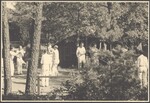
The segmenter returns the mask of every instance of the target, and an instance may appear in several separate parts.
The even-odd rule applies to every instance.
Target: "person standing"
[[[147,87],[148,81],[148,60],[146,56],[144,54],[143,50],[141,50],[139,51],[140,55],[137,59],[138,75],[140,80],[141,89],[143,87]]]
[[[42,76],[50,76],[49,75],[49,70],[51,63],[50,64],[51,59],[51,55],[48,54],[46,49],[45,51],[44,49],[44,54],[43,54],[41,59],[42,71]],[[41,79],[42,84],[41,82],[42,86],[49,86],[49,78],[47,77],[45,79],[45,77]]]
[[[49,55],[49,75],[52,76],[53,74],[52,65],[54,61],[53,56],[54,52],[54,48],[53,50],[51,43],[50,45],[49,43],[48,48],[47,54]]]
[[[54,59],[52,68],[53,74],[53,76],[58,76],[58,65],[60,61],[59,59],[59,55],[58,46],[56,44],[54,47],[54,52],[53,57]]]
[[[12,46],[10,49],[10,66],[11,72],[11,76],[14,76],[14,58],[16,55],[15,51],[14,53],[14,48]]]
[[[94,43],[93,47],[90,48],[90,53],[91,51],[90,55],[91,53],[91,63],[95,65],[95,64],[99,64],[98,51],[100,50],[97,49],[97,45],[95,44]]]
[[[25,47],[25,51],[23,59],[26,63],[26,68],[25,66],[26,70],[29,66],[29,62],[31,61],[31,53],[32,49],[31,51],[31,45],[29,44]]]
[[[84,43],[80,43],[80,46],[78,48],[77,46],[76,55],[78,59],[78,68],[83,68],[86,62],[85,56],[86,52],[84,45]]]
[[[17,55],[17,74],[22,74],[22,64],[26,64],[22,58],[22,53],[20,51]]]

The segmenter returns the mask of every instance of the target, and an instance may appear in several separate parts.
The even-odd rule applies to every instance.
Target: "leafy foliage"
[[[49,2],[51,3],[46,2],[45,4],[44,2],[43,12],[43,16],[42,37],[48,39],[44,41],[48,41],[50,40],[56,42],[60,41],[60,40],[72,35],[76,34],[79,35],[91,35],[99,37],[101,37],[101,39],[107,40],[110,42],[114,41],[118,41],[119,40],[124,42],[122,43],[127,43],[129,42],[133,45],[137,44],[138,40],[136,39],[140,38],[143,42],[144,41],[148,39],[148,4],[146,3],[127,2],[125,3],[120,2],[120,3],[116,2],[110,3],[113,5],[110,9],[110,14],[108,11],[108,6],[107,2],[95,3],[97,2],[84,2],[86,3],[78,2],[73,3],[65,2]],[[11,14],[10,18],[11,20],[16,22],[22,29],[20,34],[23,36],[27,35],[31,35],[33,33],[29,33],[30,29],[33,28],[32,25],[32,20],[34,20],[35,16],[35,3],[33,2],[17,2],[15,8],[16,6],[16,10],[10,13]],[[29,37],[30,36],[25,36],[27,37],[22,37],[28,39]],[[124,40],[124,35],[126,35],[126,37]]]
[[[127,55],[125,56],[120,57],[117,55],[111,56],[114,54],[108,53],[112,55],[110,55],[107,57],[108,51],[105,55],[104,53],[106,52],[101,53],[105,59],[106,58],[110,57],[109,58],[109,63],[106,65],[101,64],[96,67],[87,67],[82,69],[82,71],[77,74],[74,75],[70,81],[66,81],[63,85],[64,85],[64,87],[62,91],[67,91],[68,94],[65,96],[63,96],[63,99],[76,100],[146,100],[148,99],[147,88],[140,88],[139,81],[137,74],[137,70],[134,62],[133,61],[136,56],[133,52],[129,51],[124,54],[123,52],[121,55]],[[126,58],[126,56],[128,57],[132,56],[134,58]],[[126,62],[123,61],[126,60]],[[113,57],[114,59],[111,58]]]
[[[36,95],[38,94],[32,95],[27,95],[20,91],[17,91],[19,92],[8,94],[10,95],[4,96],[5,95],[2,96],[3,100],[54,100],[56,97],[57,96],[52,93],[50,93],[47,95]]]

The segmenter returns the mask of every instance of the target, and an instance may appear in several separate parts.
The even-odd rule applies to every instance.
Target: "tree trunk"
[[[3,24],[3,31],[4,29],[3,36],[3,44],[4,56],[4,60],[3,58],[4,62],[4,95],[7,95],[11,93],[12,91],[12,86],[11,75],[10,62],[10,58],[9,60],[10,56],[10,43],[9,32],[8,17],[6,5],[6,2],[4,2],[3,5],[3,21],[4,19]]]
[[[39,53],[39,49],[41,34],[41,30],[42,16],[42,12],[43,4],[41,3],[37,3],[37,9],[34,28],[35,31],[34,31],[32,43],[31,48],[32,49],[31,56],[31,61],[29,63],[29,67],[27,71],[27,74],[26,87],[25,93],[28,95],[34,95],[36,92],[36,85],[37,73],[38,65]]]

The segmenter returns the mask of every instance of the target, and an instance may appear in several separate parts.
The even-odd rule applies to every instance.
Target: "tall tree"
[[[36,8],[38,9],[36,9],[34,27],[34,31],[33,38],[31,42],[31,62],[29,62],[29,66],[27,72],[26,87],[25,93],[28,95],[32,95],[36,93],[36,85],[37,69],[38,65],[39,53],[39,47],[41,35],[41,31],[42,17],[43,3],[39,2],[40,3],[34,3],[35,6],[36,4]]]
[[[12,91],[12,86],[11,75],[10,62],[10,58],[9,60],[10,56],[10,45],[9,32],[8,17],[6,5],[6,2],[3,2],[2,6],[3,4],[3,43],[4,57],[4,94],[7,95],[11,93]]]

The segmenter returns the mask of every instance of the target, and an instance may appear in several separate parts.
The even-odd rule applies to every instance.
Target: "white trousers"
[[[144,67],[139,67],[139,72],[140,70],[139,75],[140,83],[141,87],[147,87],[148,81],[148,75],[147,68],[143,66]]]

